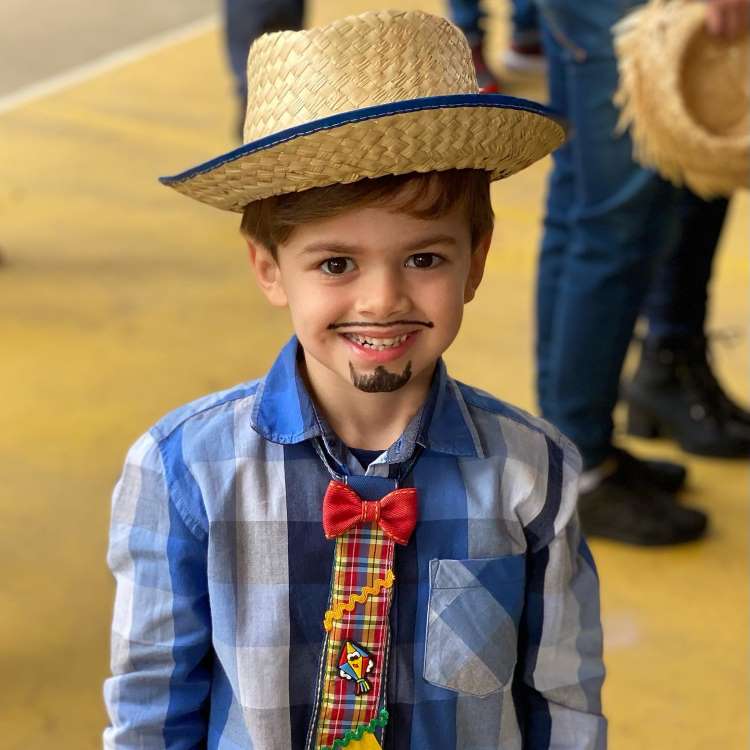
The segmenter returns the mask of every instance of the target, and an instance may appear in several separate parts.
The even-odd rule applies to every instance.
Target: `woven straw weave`
[[[425,110],[418,99],[444,95],[479,94],[469,47],[461,31],[444,19],[421,12],[381,11],[342,19],[325,27],[299,32],[281,32],[260,37],[251,48],[248,60],[249,97],[244,137],[247,144],[295,126],[308,125],[331,115],[350,115],[347,122],[334,128],[315,130],[249,153],[231,152],[218,164],[169,185],[176,190],[218,208],[239,211],[251,201],[274,195],[386,175],[468,168],[488,170],[496,180],[519,171],[551,151],[564,140],[564,128],[551,118],[515,107],[445,105]],[[356,112],[365,107],[414,100],[414,107],[395,114],[357,121]]]
[[[615,27],[615,38],[621,82],[614,101],[621,107],[620,129],[631,128],[635,158],[646,166],[656,168],[661,175],[678,185],[686,185],[705,198],[731,194],[736,189],[750,185],[750,47],[748,34],[732,43],[711,36],[705,29],[705,3],[700,0],[653,0],[645,6],[633,12]]]
[[[248,112],[243,139],[248,142],[280,130],[331,115],[394,101],[445,94],[478,93],[468,44],[449,22],[423,13],[407,14],[422,23],[397,24],[387,23],[395,15],[408,16],[404,13],[382,12],[341,19],[326,27],[300,32],[280,32],[262,37],[253,45],[248,58]],[[414,51],[422,49],[427,54],[417,56]]]

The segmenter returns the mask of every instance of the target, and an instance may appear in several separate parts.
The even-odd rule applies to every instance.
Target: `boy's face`
[[[472,298],[482,276],[490,237],[484,238],[472,253],[469,224],[460,204],[441,218],[425,220],[380,205],[358,208],[298,227],[277,251],[277,261],[265,247],[250,241],[250,257],[260,286],[272,304],[289,307],[294,328],[304,350],[308,376],[313,386],[353,387],[366,392],[391,392],[408,385],[428,385],[436,362],[459,332],[464,304]]]

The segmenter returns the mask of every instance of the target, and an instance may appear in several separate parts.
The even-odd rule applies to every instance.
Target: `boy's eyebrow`
[[[321,252],[327,252],[339,254],[350,254],[357,251],[357,246],[337,241],[321,241],[314,242],[306,246],[300,251],[300,255],[306,255]]]
[[[355,254],[361,250],[359,246],[339,241],[331,240],[333,241],[324,241],[314,242],[306,246],[300,251],[300,255],[306,255],[321,252],[327,252],[345,255]],[[422,238],[416,242],[405,245],[402,249],[406,251],[418,251],[434,245],[443,244],[458,245],[457,238],[447,234],[437,234]]]

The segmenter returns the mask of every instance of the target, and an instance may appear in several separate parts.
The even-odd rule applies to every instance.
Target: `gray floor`
[[[26,86],[56,75],[110,53],[217,12],[220,0],[62,0],[0,0],[0,95],[10,94]]]

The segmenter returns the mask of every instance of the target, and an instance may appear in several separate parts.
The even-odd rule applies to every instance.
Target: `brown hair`
[[[335,216],[347,210],[375,204],[387,205],[418,218],[427,219],[439,218],[447,213],[458,203],[464,208],[470,227],[472,249],[493,229],[494,219],[490,198],[489,172],[467,169],[435,172],[392,175],[345,184],[338,184],[270,197],[250,203],[244,209],[241,227],[242,234],[262,244],[276,257],[278,246],[287,240],[295,228],[306,223]]]

